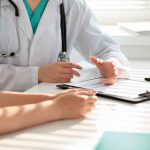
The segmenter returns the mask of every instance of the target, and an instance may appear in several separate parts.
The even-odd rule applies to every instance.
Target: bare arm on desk
[[[40,93],[33,94],[27,93],[11,92],[0,92],[0,107],[9,106],[23,105],[26,104],[36,103],[44,101],[44,100],[53,99],[57,96],[53,94],[38,94]]]
[[[48,122],[49,122],[62,119],[71,119],[83,117],[90,111],[94,108],[96,97],[94,92],[85,90],[77,89],[73,89],[75,90],[69,90],[63,93],[57,95],[54,99],[55,100],[46,100],[41,102],[29,104],[22,105],[10,106],[0,107],[0,134],[3,134],[19,130],[30,127]],[[21,95],[18,97],[21,98]]]

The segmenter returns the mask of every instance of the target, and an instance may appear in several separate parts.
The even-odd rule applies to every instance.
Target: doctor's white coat
[[[13,51],[17,50],[18,46],[18,38],[16,28],[18,28],[21,46],[18,56],[14,57],[0,57],[0,90],[4,90],[23,91],[28,89],[38,84],[38,70],[39,66],[47,64],[55,63],[58,55],[61,50],[61,40],[60,17],[60,13],[59,6],[62,2],[62,0],[49,0],[49,1],[41,19],[36,32],[34,36],[29,18],[26,9],[22,0],[13,0],[16,5],[18,6],[20,14],[18,21],[18,26],[17,26],[14,8],[11,6],[7,0],[1,0],[0,32],[0,53],[4,53]],[[119,68],[123,71],[127,71],[128,66],[128,62],[126,58],[120,50],[119,46],[106,35],[100,31],[100,27],[97,21],[91,12],[86,3],[82,0],[64,0],[65,12],[66,16],[67,28],[67,45],[68,55],[73,50],[77,50],[87,61],[93,55],[99,58],[106,60],[112,60],[116,61]]]

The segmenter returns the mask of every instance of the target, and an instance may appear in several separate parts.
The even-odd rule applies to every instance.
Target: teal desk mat
[[[115,132],[105,132],[103,136],[101,138],[98,144],[95,149],[96,150],[150,150],[150,134],[135,133],[131,133]]]

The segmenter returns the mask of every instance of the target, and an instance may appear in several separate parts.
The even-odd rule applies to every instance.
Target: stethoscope
[[[61,31],[62,47],[62,51],[58,54],[57,61],[60,62],[60,61],[63,62],[69,62],[69,56],[67,54],[67,45],[66,30],[66,20],[64,6],[63,1],[60,5],[60,18],[61,16],[60,23]],[[18,26],[19,10],[15,3],[11,0],[8,0],[10,4],[14,7],[15,11],[16,23],[16,28],[18,39],[18,48],[16,52],[13,51],[8,53],[2,53],[1,52],[0,57],[14,57],[18,55],[21,50],[20,41],[19,31]]]

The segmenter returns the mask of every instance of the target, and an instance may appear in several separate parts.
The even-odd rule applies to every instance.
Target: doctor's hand
[[[75,70],[73,69],[82,69],[82,67],[76,64],[67,62],[57,62],[53,64],[49,64],[44,66],[39,67],[38,74],[38,81],[40,82],[57,83],[63,83],[70,82],[74,75],[75,76],[80,76],[80,74]]]
[[[114,84],[117,80],[119,72],[118,69],[114,63],[109,61],[104,61],[93,56],[91,58],[91,62],[95,64],[99,70],[102,76],[106,78],[102,81],[103,84],[108,85]]]

